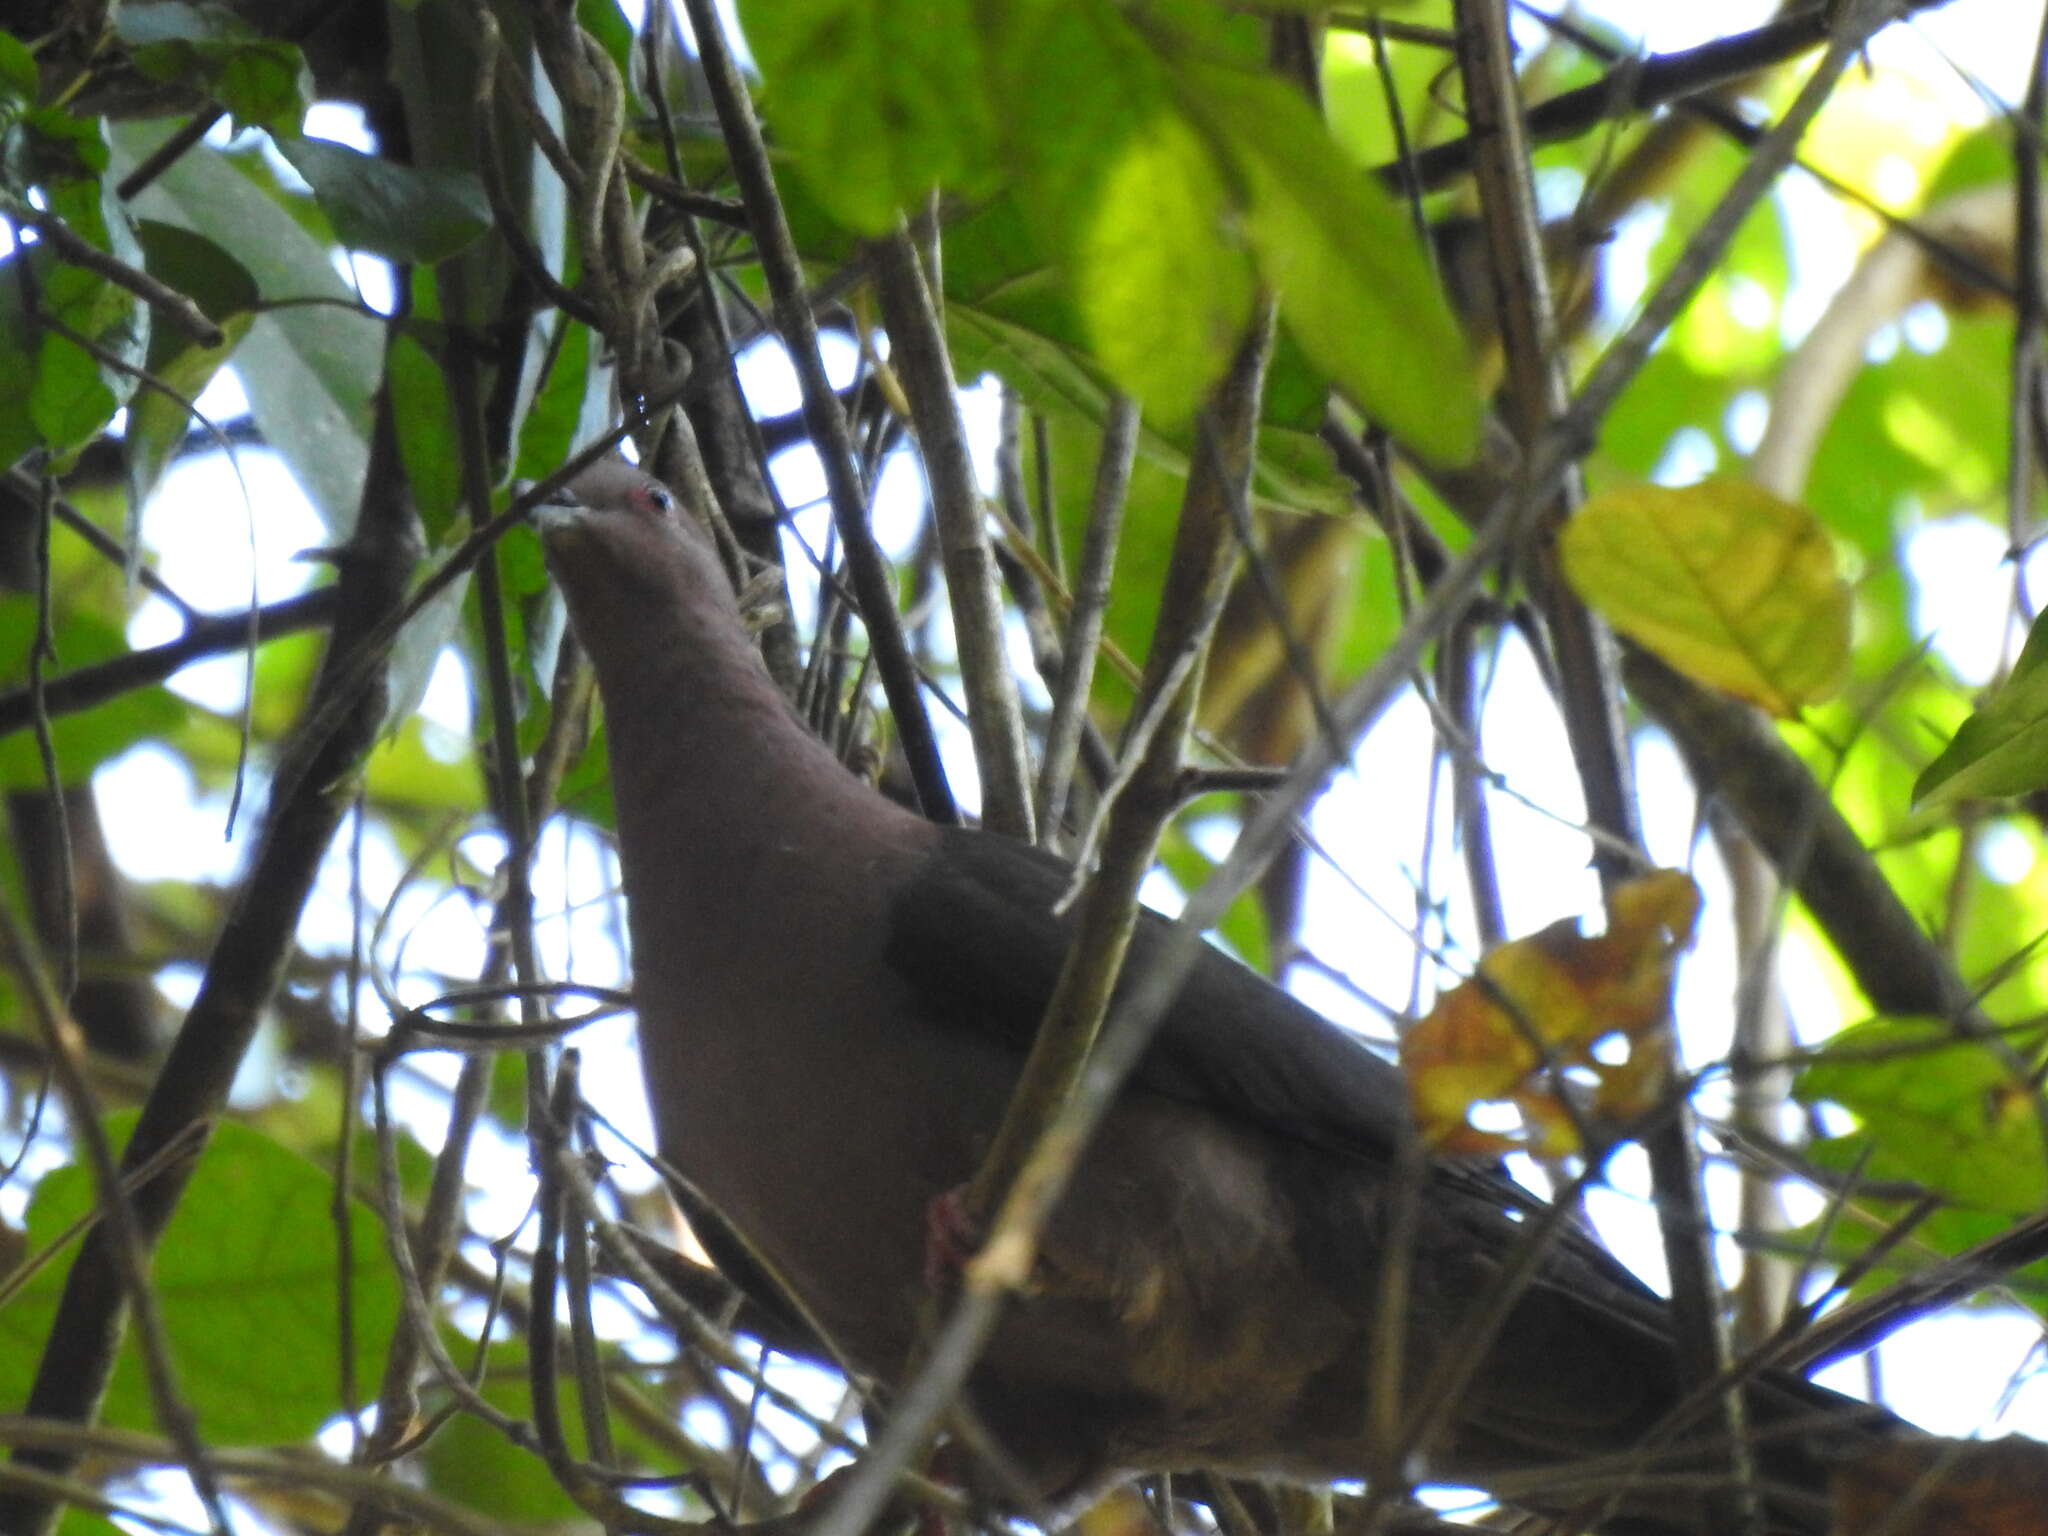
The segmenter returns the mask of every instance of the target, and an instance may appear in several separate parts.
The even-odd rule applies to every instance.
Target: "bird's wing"
[[[1411,1122],[1405,1083],[1398,1069],[1358,1039],[1222,952],[1206,944],[1132,1077],[1133,1087],[1213,1110],[1282,1140],[1382,1169],[1390,1167]],[[947,831],[923,868],[896,891],[890,915],[887,960],[938,1019],[998,1036],[1022,1056],[1042,1021],[1072,934],[1072,919],[1054,916],[1053,907],[1073,879],[1071,864],[999,835],[956,829]],[[1491,1166],[1436,1162],[1430,1170],[1439,1215],[1471,1227],[1474,1241],[1511,1242],[1516,1216],[1541,1208],[1536,1196]],[[1661,1331],[1661,1300],[1630,1271],[1575,1225],[1560,1230],[1546,1266],[1548,1280],[1606,1299],[1640,1326]],[[1169,921],[1145,910],[1134,934],[1125,976],[1137,975],[1168,939]]]
[[[1206,945],[1133,1077],[1134,1086],[1245,1120],[1282,1136],[1354,1157],[1390,1162],[1409,1113],[1399,1071],[1358,1040],[1223,953]],[[896,891],[890,914],[887,959],[896,972],[947,1022],[990,1032],[1023,1053],[1042,1021],[1072,934],[1072,919],[1054,916],[1053,906],[1072,880],[1072,866],[1050,854],[993,834],[952,829],[918,873]],[[1124,973],[1138,975],[1167,940],[1169,923],[1148,911],[1142,913]]]

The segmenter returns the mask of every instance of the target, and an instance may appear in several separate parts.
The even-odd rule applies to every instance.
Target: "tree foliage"
[[[1741,1188],[1740,1259],[1668,1249],[1674,1294],[1798,1365],[1855,1354],[1935,1305],[2040,1308],[2048,760],[2048,648],[2028,584],[2044,452],[2039,92],[1981,122],[1939,112],[1880,5],[1821,6],[1647,61],[1608,26],[1516,13],[1491,0],[1322,9],[1195,0],[760,0],[742,4],[748,98],[664,3],[635,29],[611,0],[38,4],[0,31],[0,549],[0,760],[12,835],[0,860],[7,1276],[0,1280],[0,1407],[107,1430],[89,1441],[0,1422],[73,1497],[68,1530],[151,1495],[138,1470],[174,1464],[277,1529],[369,1529],[376,1513],[446,1531],[779,1509],[859,1436],[710,1270],[642,1248],[615,1221],[667,1230],[665,1198],[624,1137],[580,1112],[566,1024],[616,1008],[602,731],[520,505],[523,485],[620,436],[750,552],[765,656],[817,727],[890,790],[937,810],[960,788],[991,823],[1092,850],[1111,810],[1162,826],[1157,862],[1182,891],[1218,893],[1221,939],[1270,970],[1351,976],[1401,1026],[1474,973],[1553,976],[1557,950],[1499,949],[1533,889],[1551,901],[1526,929],[1587,914],[1557,896],[1589,861],[1615,892],[1648,870],[1629,743],[1669,742],[1691,776],[1697,827],[1663,862],[1699,866],[1702,929],[1731,961],[1680,993],[1685,1049],[1632,991],[1627,1094],[1595,1060],[1602,992],[1573,1014],[1428,1028],[1430,1114],[1462,1128],[1481,1097],[1549,1126],[1561,1183],[1646,1140],[1659,1203],[1706,1220],[1686,1144]],[[310,589],[236,614],[198,613],[154,568],[199,541],[173,470],[278,461],[319,519]],[[124,875],[94,777],[141,750],[167,754],[244,851],[232,879]],[[1424,814],[1316,848],[1285,835],[1375,721],[1428,704]],[[1561,721],[1572,767],[1561,870],[1507,826],[1542,773],[1529,721]],[[1323,860],[1407,904],[1352,956],[1303,918]],[[1961,579],[2007,641],[1986,669],[1930,636],[1924,612]],[[436,664],[461,660],[475,738],[456,741],[419,709]],[[1929,574],[1912,553],[1975,532],[2009,557],[1968,577]],[[170,686],[183,666],[246,656],[239,709]],[[484,1198],[532,1136],[543,1252],[518,1200]],[[802,408],[749,409],[745,391],[788,354]],[[0,1526],[34,1530],[48,1492],[0,1480]],[[313,102],[354,104],[366,148],[309,132]],[[1816,228],[1857,252],[1834,279],[1809,271]],[[193,402],[232,377],[248,412],[211,418]],[[170,615],[171,639],[135,642],[143,609]],[[1625,956],[1599,962],[1601,984],[1640,985]]]

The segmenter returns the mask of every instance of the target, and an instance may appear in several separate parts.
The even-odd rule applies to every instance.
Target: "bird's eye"
[[[669,492],[659,487],[650,486],[644,491],[648,506],[653,512],[666,516],[673,510],[673,498]]]

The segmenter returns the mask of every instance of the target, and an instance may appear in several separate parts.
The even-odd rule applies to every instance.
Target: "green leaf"
[[[539,480],[565,463],[575,445],[600,435],[608,424],[610,370],[593,362],[589,327],[562,319],[557,335],[560,344],[554,349],[528,403],[518,417],[516,471],[518,478]]]
[[[479,804],[486,793],[478,760],[469,743],[414,713],[402,719],[367,760],[365,782],[367,794],[382,809],[400,807],[431,810],[438,813],[467,811]]]
[[[255,279],[246,267],[208,235],[156,220],[138,220],[135,230],[147,272],[192,300],[209,319],[221,324],[254,308],[261,297]],[[167,334],[152,337],[151,366],[170,356],[179,343]]]
[[[991,169],[993,132],[974,0],[931,0],[908,6],[900,0],[740,0],[741,20],[767,86],[763,110],[815,194],[844,222],[869,235],[890,229],[900,211],[916,206],[935,186],[974,193],[987,185]]]
[[[2048,1169],[2044,1169],[2042,1129],[2030,1086],[1983,1044],[1960,1039],[1938,1020],[1878,1019],[1845,1030],[1828,1042],[1826,1053],[1800,1074],[1795,1091],[1801,1102],[1832,1101],[1856,1113],[1880,1151],[1884,1167],[1867,1170],[1872,1178],[1910,1178],[1975,1209],[2017,1214],[2035,1211],[2048,1196]]]
[[[307,111],[309,78],[299,49],[287,41],[262,35],[225,6],[156,0],[152,4],[121,6],[114,11],[115,33],[130,46],[130,58],[139,71],[156,79],[203,86],[244,125],[296,128]]]
[[[2048,786],[2048,615],[2036,617],[2020,656],[2011,673],[1984,704],[1962,724],[1949,744],[1918,778],[1912,794],[1916,805],[1943,805],[1962,799],[2020,795]]]
[[[0,31],[0,90],[10,97],[24,102],[33,100],[38,90],[38,72],[34,56],[23,41],[9,32]]]
[[[109,151],[100,120],[75,116],[58,107],[30,109],[21,119],[25,150],[31,170],[27,179],[46,186],[53,181],[90,179],[101,175],[109,165]]]
[[[52,738],[62,782],[70,786],[86,782],[96,767],[143,740],[167,738],[180,729],[189,706],[161,686],[137,690],[92,709],[53,717]],[[58,660],[46,673],[54,675],[127,653],[128,647],[119,629],[89,614],[75,613],[60,618],[54,639]],[[8,686],[19,686],[26,682],[26,662],[36,629],[36,604],[31,596],[11,594],[0,598],[0,655],[9,658]],[[24,729],[0,738],[0,788],[40,788],[47,782],[33,733]]]
[[[1289,332],[1314,364],[1396,437],[1436,464],[1451,465],[1468,461],[1477,447],[1483,405],[1464,337],[1406,213],[1372,178],[1348,163],[1302,96],[1279,79],[1186,62],[1176,72],[1191,115],[1215,133],[1244,187],[1244,228],[1264,278],[1276,290]]]
[[[136,211],[217,240],[253,275],[266,301],[320,299],[333,303],[289,308],[257,316],[235,359],[265,441],[281,455],[323,519],[330,542],[343,542],[353,525],[366,461],[372,392],[382,371],[382,322],[349,310],[356,297],[334,272],[327,245],[309,233],[281,201],[221,153],[203,144],[181,158],[134,200]],[[147,155],[168,132],[162,125],[136,124],[117,127],[115,141],[125,167]]]
[[[431,543],[443,539],[453,522],[462,497],[454,414],[441,364],[409,328],[396,333],[389,353],[387,375],[400,454],[426,536]]]
[[[631,24],[621,10],[618,0],[576,0],[577,21],[601,46],[618,69],[623,80],[633,79],[632,55],[636,42],[636,35]]]
[[[132,294],[86,269],[57,260],[40,244],[16,250],[0,284],[0,336],[24,366],[0,395],[0,443],[19,448],[39,443],[61,457],[92,439],[132,395],[146,355],[150,331],[148,310]],[[140,266],[141,254],[119,201],[96,177],[54,185],[48,192],[50,210],[81,238],[129,266]]]
[[[336,1244],[329,1173],[246,1126],[219,1124],[161,1241],[151,1272],[180,1383],[206,1440],[223,1444],[270,1445],[305,1439],[331,1417],[338,1399]],[[354,1263],[351,1276],[357,1382],[375,1383],[400,1304],[381,1225],[368,1206],[351,1201],[348,1216]],[[68,1256],[37,1274],[0,1314],[0,1396],[24,1400],[63,1286]],[[37,1187],[26,1220],[32,1248],[42,1249],[95,1206],[95,1180],[84,1166],[72,1165],[49,1173]],[[103,1410],[109,1426],[153,1428],[156,1420],[133,1339],[125,1347]],[[121,1140],[133,1126],[133,1113],[109,1122]]]
[[[1079,311],[1096,355],[1107,372],[1153,416],[1171,425],[1189,418],[1227,366],[1250,318],[1254,285],[1251,265],[1242,249],[1224,235],[1227,187],[1205,141],[1175,112],[1161,111],[1108,153],[1089,215],[1075,234],[1070,252]]]
[[[1827,533],[1807,510],[1740,479],[1714,478],[1684,489],[1648,485],[1616,487],[1591,498],[1567,524],[1559,542],[1564,572],[1574,590],[1619,629],[1694,679],[1788,717],[1837,688],[1847,665],[1852,601]]]
[[[480,180],[473,173],[411,167],[326,140],[274,134],[278,149],[308,182],[344,244],[402,263],[432,264],[460,252],[492,226],[492,214]]]
[[[40,247],[24,250],[19,246],[10,261],[0,264],[0,466],[11,466],[41,441],[28,405],[36,377],[35,359],[40,345],[40,335],[20,301],[23,285],[13,263],[26,260],[36,265],[45,259]]]
[[[1040,250],[1065,285],[1093,356],[1119,387],[1140,401],[1155,424],[1170,426],[1187,420],[1226,367],[1250,317],[1254,285],[1252,262],[1234,227],[1233,190],[1208,138],[1184,117],[1152,38],[1139,33],[1109,0],[1038,0],[1016,6],[990,44],[1000,109],[1009,127],[1008,159]]]
[[[522,1532],[588,1529],[541,1456],[519,1446],[472,1414],[456,1413],[434,1435],[416,1458],[429,1490],[476,1515]],[[493,1340],[480,1389],[487,1400],[515,1419],[531,1420],[530,1370],[523,1337]],[[665,1472],[675,1464],[673,1446],[638,1431],[628,1418],[615,1412],[613,1432],[622,1466]],[[600,1366],[606,1378],[637,1384],[641,1391],[660,1396],[668,1390],[661,1367],[646,1367],[608,1345]],[[587,1454],[578,1386],[572,1372],[562,1372],[557,1385],[558,1407],[573,1455]],[[521,1088],[508,1102],[514,1125],[525,1110],[519,1057],[507,1052],[498,1061],[500,1078]],[[466,1365],[476,1356],[476,1342],[449,1328],[442,1333],[453,1358]],[[683,1513],[694,1521],[710,1516],[695,1495],[686,1492]],[[430,1413],[448,1401],[444,1391],[431,1387],[423,1392],[423,1407]]]
[[[159,322],[152,330],[148,371],[185,400],[194,400],[248,332],[260,297],[253,277],[243,265],[207,236],[155,220],[142,220],[136,226],[147,272],[193,300],[224,331],[223,345],[211,349],[197,344],[176,326]],[[125,440],[131,518],[139,518],[140,509],[184,439],[190,419],[186,410],[166,393],[143,389],[131,402]],[[133,541],[136,529],[131,519],[129,540]]]
[[[558,802],[562,809],[581,819],[603,828],[613,828],[616,824],[604,729],[600,720],[584,750],[565,772],[558,793]]]

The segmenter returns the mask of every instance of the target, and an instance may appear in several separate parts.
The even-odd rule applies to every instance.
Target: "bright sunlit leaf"
[[[1477,446],[1483,406],[1464,339],[1406,212],[1363,172],[1349,165],[1301,94],[1277,79],[1201,66],[1185,66],[1180,72],[1195,117],[1216,131],[1245,188],[1244,225],[1263,277],[1275,288],[1289,331],[1311,361],[1389,431],[1430,461],[1448,465],[1469,460]]]
[[[1639,484],[1611,489],[1588,500],[1561,534],[1564,574],[1578,594],[1618,629],[1694,679],[1786,717],[1830,695],[1838,685],[1847,661],[1852,600],[1826,531],[1807,509],[1742,480],[1717,477],[1683,489]]]
[[[992,23],[988,47],[1006,135],[1005,156],[1029,240],[1069,298],[1093,364],[1143,405],[1148,424],[1169,428],[1186,421],[1225,368],[1250,316],[1255,277],[1234,209],[1236,191],[1210,137],[1186,116],[1162,52],[1188,43],[1164,14],[1150,14],[1147,32],[1107,0],[1021,0]]]
[[[2036,1209],[2048,1194],[2048,1174],[2044,1174],[2042,1126],[2026,1072],[1985,1043],[1963,1037],[1939,1020],[1881,1017],[1839,1032],[1797,1079],[1795,1094],[1802,1102],[1831,1101],[1856,1114],[1874,1151],[1867,1160],[1871,1178],[1905,1178],[1972,1208],[2016,1214]]]
[[[992,129],[975,7],[966,0],[904,5],[897,0],[744,0],[739,9],[747,38],[763,71],[767,116],[815,195],[842,221],[865,234],[880,234],[936,187],[969,190],[986,174]]]
[[[2021,655],[2010,676],[1975,713],[1965,720],[1945,749],[1921,775],[1914,788],[1915,804],[1936,805],[1966,798],[1987,798],[2024,794],[2048,785],[2048,614],[2036,619]]]
[[[1225,238],[1226,186],[1208,147],[1182,118],[1163,111],[1120,146],[1100,183],[1092,210],[1076,241],[1073,258],[1079,308],[1095,354],[1112,377],[1157,419],[1172,422],[1188,417],[1226,366],[1250,316],[1254,282],[1251,264],[1244,250]]]

